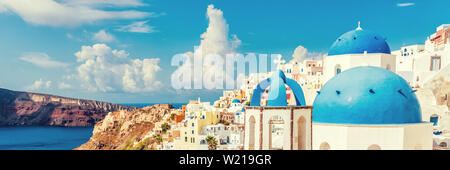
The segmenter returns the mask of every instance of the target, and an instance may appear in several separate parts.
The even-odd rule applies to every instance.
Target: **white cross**
[[[360,26],[360,21],[358,21],[358,26],[356,30],[362,30],[362,28]]]
[[[278,59],[273,61],[275,62],[273,63],[278,64],[277,69],[280,69],[282,64],[286,63],[285,62],[285,60],[281,60],[282,56],[280,55],[278,55]]]

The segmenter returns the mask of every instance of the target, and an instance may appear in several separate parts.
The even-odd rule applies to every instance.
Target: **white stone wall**
[[[312,111],[312,107],[252,107],[254,108],[246,108],[245,117],[245,132],[244,149],[247,150],[249,149],[250,137],[250,117],[254,115],[255,121],[255,150],[260,150],[260,142],[263,150],[274,149],[270,147],[270,128],[270,120],[275,117],[279,117],[284,121],[281,125],[283,129],[282,144],[282,150],[298,149],[298,127],[297,123],[299,118],[303,116],[305,123],[305,132],[304,136],[305,140],[305,149],[312,149],[311,143],[312,135],[312,122],[311,118]],[[260,117],[263,114],[262,122],[261,121]],[[262,123],[262,131],[260,130],[261,126],[259,125]],[[262,134],[262,141],[259,140]],[[291,146],[291,141],[292,142],[292,149]],[[260,109],[260,108],[262,109],[262,113]]]
[[[335,124],[313,123],[313,150],[321,150],[320,145],[326,141],[329,145],[331,150],[367,150],[372,145],[377,145],[383,150],[413,150],[417,149],[432,150],[432,123],[401,124],[393,125],[347,125]]]
[[[361,66],[373,66],[385,68],[389,65],[391,71],[396,72],[396,56],[388,54],[380,53],[373,54],[372,52],[368,54],[348,54],[340,55],[326,56],[324,60],[324,81],[325,83],[333,77],[335,76],[336,70],[336,66],[339,65],[341,66],[341,72],[342,72],[351,68]]]
[[[253,116],[255,120],[255,124],[254,141],[254,149],[259,149],[260,147],[259,142],[260,144],[260,120],[261,122],[260,117],[261,113],[260,110],[256,109],[249,109],[245,111],[245,131],[244,136],[245,134],[244,141],[244,148],[245,150],[249,150],[250,132],[250,118]]]
[[[290,130],[291,110],[283,109],[277,110],[273,109],[267,110],[269,109],[265,109],[264,111],[263,109],[263,141],[262,145],[263,145],[262,149],[265,150],[269,150],[269,143],[270,143],[269,139],[269,135],[270,131],[269,124],[270,119],[275,116],[279,116],[283,119],[284,123],[282,126],[284,130],[283,131],[283,150],[289,150],[290,148]]]

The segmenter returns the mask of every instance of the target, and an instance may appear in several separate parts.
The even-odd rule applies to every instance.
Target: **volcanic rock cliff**
[[[75,99],[51,95],[34,93],[13,91],[0,88],[0,126],[93,126],[97,122],[101,120],[110,112],[120,110],[134,110],[136,107],[127,106],[103,102],[98,101]]]
[[[170,104],[158,104],[133,111],[118,111],[109,113],[104,119],[95,125],[92,136],[88,142],[75,149],[78,150],[110,150],[133,149],[155,149],[150,146],[158,141],[156,139],[147,137],[151,131],[155,127],[155,123],[162,121],[163,117],[172,112],[173,106]],[[146,139],[145,146],[138,148],[131,148],[129,147],[136,138]]]

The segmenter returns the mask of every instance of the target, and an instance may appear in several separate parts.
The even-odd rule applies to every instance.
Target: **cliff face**
[[[78,150],[117,150],[127,148],[130,142],[134,142],[136,138],[145,138],[151,131],[154,127],[156,122],[160,122],[165,115],[169,114],[173,108],[171,104],[159,104],[132,111],[118,111],[109,113],[104,119],[95,125],[92,136],[88,142],[75,149]],[[150,145],[156,142],[156,140],[152,138],[146,138],[150,141],[146,141],[146,145]],[[152,149],[151,146],[144,146],[147,149]]]
[[[101,120],[110,112],[120,110],[132,110],[137,109],[134,107],[126,106],[103,102],[88,100],[75,99],[43,94],[13,91],[5,89],[0,89],[0,126],[93,126],[97,122]]]

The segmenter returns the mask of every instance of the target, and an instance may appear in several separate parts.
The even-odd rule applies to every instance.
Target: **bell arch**
[[[264,80],[259,83],[253,91],[252,98],[251,96],[250,106],[260,106],[261,96],[264,92],[271,84],[274,80],[275,79],[280,80],[277,78],[281,78],[284,84],[285,84],[290,87],[294,95],[296,102],[296,106],[305,106],[306,104],[305,100],[304,93],[301,87],[295,80],[288,78],[286,78],[284,74],[280,71],[279,70],[278,75],[279,77],[275,78],[272,77],[274,76],[278,76],[273,74],[271,78],[269,78]],[[277,72],[273,73],[276,74],[276,73]]]

